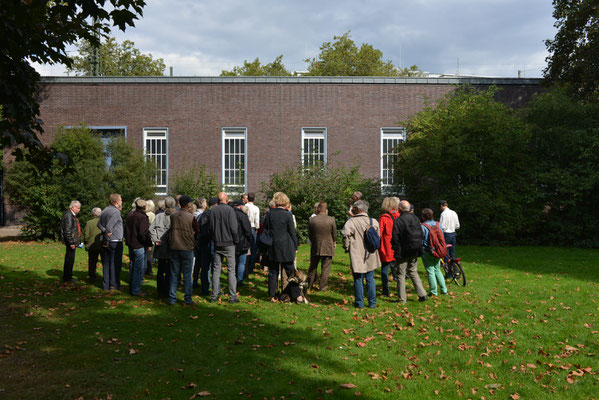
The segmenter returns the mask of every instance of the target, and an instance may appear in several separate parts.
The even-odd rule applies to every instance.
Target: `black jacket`
[[[422,255],[422,246],[423,236],[420,221],[416,216],[407,212],[403,212],[400,216],[394,220],[393,224],[392,233],[391,244],[396,260],[409,258],[412,257],[417,257]]]
[[[73,245],[77,246],[81,243],[80,232],[80,228],[77,221],[76,217],[69,208],[62,216],[60,234],[60,240],[68,246]]]
[[[235,208],[235,214],[237,219],[238,227],[238,236],[239,240],[236,246],[236,254],[240,255],[246,252],[251,246],[252,235],[251,230],[251,226],[248,215],[238,208]]]
[[[238,240],[238,232],[237,219],[235,215],[234,209],[227,204],[219,203],[218,205],[214,206],[210,209],[210,229],[212,241],[213,241],[215,246],[222,247],[233,246],[237,244]]]
[[[144,211],[136,209],[136,210],[130,213],[127,217],[125,225],[125,237],[127,246],[132,249],[137,249],[145,247],[151,247],[152,243],[149,228],[149,219]]]
[[[292,216],[290,212],[281,208],[273,208],[266,215],[263,228],[272,230],[273,244],[269,252],[269,257],[271,261],[278,262],[294,262],[295,256],[298,245],[298,239]]]

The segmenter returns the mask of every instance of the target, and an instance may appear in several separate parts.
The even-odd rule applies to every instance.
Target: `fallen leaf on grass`
[[[516,392],[516,393],[510,395],[510,398],[514,400],[516,400],[520,399],[520,395]]]
[[[341,387],[350,389],[351,388],[357,388],[357,386],[351,383],[346,383],[344,384],[340,384],[339,386]]]

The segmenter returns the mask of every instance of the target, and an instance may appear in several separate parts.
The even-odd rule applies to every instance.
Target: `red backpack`
[[[430,253],[433,257],[437,258],[442,259],[447,255],[447,249],[443,234],[437,223],[433,226],[423,223],[422,225],[429,230],[429,248],[424,250]]]

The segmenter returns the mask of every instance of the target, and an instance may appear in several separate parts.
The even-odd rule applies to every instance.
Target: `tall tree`
[[[165,66],[163,58],[154,59],[152,54],[142,54],[139,49],[135,48],[135,43],[128,40],[118,43],[114,37],[108,37],[105,42],[99,46],[101,62],[100,75],[105,76],[164,76]],[[79,55],[73,57],[73,64],[67,70],[81,76],[89,76],[93,75],[93,70],[91,60],[94,47],[88,40],[83,40],[77,45]]]
[[[234,67],[231,71],[224,70],[221,72],[221,76],[288,76],[292,75],[291,72],[286,69],[282,62],[283,55],[279,55],[273,62],[262,65],[258,57],[252,62],[244,61],[244,65],[240,67],[238,66]]]
[[[22,145],[28,148],[38,148],[41,144],[37,135],[43,131],[42,123],[39,119],[39,73],[30,65],[30,61],[51,64],[61,63],[71,67],[72,61],[65,48],[83,38],[96,46],[100,43],[96,33],[108,34],[113,25],[124,31],[127,26],[134,26],[134,21],[141,16],[146,0],[82,0],[60,1],[24,0],[3,0],[0,9],[0,36],[2,44],[0,48],[0,103],[3,107],[5,119],[0,120],[0,142],[3,149]],[[17,148],[15,154],[20,158],[23,153],[22,148]]]
[[[548,65],[544,72],[547,79],[551,82],[563,83],[584,99],[599,100],[599,3],[595,0],[553,0],[554,10],[553,15],[556,20],[555,26],[558,30],[554,39],[545,42],[550,54],[547,58]]]
[[[315,58],[309,58],[304,61],[308,63],[308,75],[313,76],[421,76],[424,74],[415,65],[409,68],[398,68],[393,65],[391,61],[387,61],[383,60],[383,54],[381,50],[376,49],[370,44],[364,43],[358,48],[348,31],[341,36],[333,36],[334,42],[326,42],[321,45],[320,50],[320,54]]]

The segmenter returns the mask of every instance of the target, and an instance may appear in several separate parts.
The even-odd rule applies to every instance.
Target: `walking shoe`
[[[229,301],[231,305],[232,304],[240,303],[240,300],[238,299],[232,299]]]
[[[421,302],[427,301],[428,299],[429,298],[425,295],[426,296],[419,297],[418,301]]]

